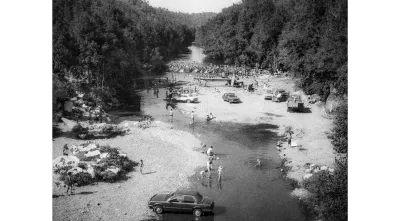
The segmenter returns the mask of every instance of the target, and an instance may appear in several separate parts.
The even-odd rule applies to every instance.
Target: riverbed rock
[[[292,172],[296,171],[300,168],[297,166],[293,166],[291,169]]]
[[[106,171],[106,172],[109,171],[115,174],[119,174],[117,173],[121,170],[118,168],[108,168]]]
[[[97,146],[95,143],[90,143],[90,144],[81,150],[82,151],[90,151],[98,147]]]
[[[109,154],[110,153],[104,153],[100,154],[100,159],[107,158]]]
[[[64,111],[68,112],[72,112],[73,103],[70,101],[65,101],[64,104]]]
[[[91,151],[86,154],[85,155],[84,153],[85,157],[90,157],[97,156],[101,154],[99,150],[94,150],[96,151]]]
[[[53,160],[53,167],[59,167],[67,165],[76,165],[80,161],[78,157],[74,156],[59,156]]]
[[[62,122],[63,121],[65,126],[69,129],[73,131],[79,129],[80,126],[79,125],[77,122],[64,118],[61,118]]]
[[[83,122],[79,122],[80,127],[84,129],[88,129],[90,125],[88,124],[90,123],[86,122],[82,121]]]
[[[93,166],[92,168],[89,164],[87,171],[87,173],[89,173],[93,179],[95,176],[95,172],[93,168]]]
[[[303,176],[303,180],[306,180],[312,177],[313,174],[306,174]]]

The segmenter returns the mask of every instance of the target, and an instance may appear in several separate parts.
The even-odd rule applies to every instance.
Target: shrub
[[[333,175],[331,175],[326,171],[321,171],[317,173],[308,180],[304,181],[303,186],[313,194],[311,200],[314,206],[315,211],[319,214],[320,218],[326,221],[343,221],[347,220],[347,209],[348,195],[347,184],[348,180],[347,171],[347,160],[340,161],[336,161],[336,169]]]
[[[346,102],[344,103],[343,103],[337,108],[333,124],[334,124],[331,134],[328,136],[332,143],[334,147],[334,150],[339,153],[347,153],[348,151],[348,109],[347,102]]]
[[[89,173],[81,172],[82,173],[78,173],[71,176],[72,181],[78,185],[76,186],[82,186],[90,184],[94,182],[95,181],[91,176]]]

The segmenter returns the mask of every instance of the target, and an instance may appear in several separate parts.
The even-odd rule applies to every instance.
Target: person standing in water
[[[255,167],[259,167],[261,170],[261,164],[260,159],[257,159],[257,163],[256,163]]]
[[[218,183],[221,183],[222,177],[222,171],[223,167],[221,166],[219,166],[218,169]]]
[[[291,134],[289,132],[288,143],[288,147],[291,147]]]
[[[173,109],[171,106],[171,109],[169,110],[170,120],[171,125],[173,122]]]
[[[140,161],[140,171],[142,175],[143,173],[143,168],[144,166],[142,158]]]
[[[194,111],[192,111],[191,116],[191,124],[194,124],[194,120],[195,116]]]

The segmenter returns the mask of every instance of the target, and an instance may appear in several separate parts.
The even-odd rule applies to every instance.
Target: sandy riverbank
[[[117,147],[131,159],[137,162],[142,158],[144,162],[144,171],[145,175],[141,175],[138,170],[128,174],[129,179],[119,183],[103,183],[82,187],[75,188],[75,195],[69,196],[64,195],[65,189],[53,189],[53,220],[138,220],[148,218],[155,214],[147,207],[147,203],[150,197],[156,193],[174,191],[179,188],[185,188],[189,185],[188,177],[193,175],[196,168],[200,166],[204,166],[206,159],[205,155],[195,151],[194,149],[200,147],[200,141],[189,133],[172,129],[169,125],[161,122],[156,122],[154,127],[143,130],[133,126],[134,121],[128,121],[131,131],[128,135],[109,139],[93,140],[100,144],[107,144],[113,147]],[[67,143],[77,144],[83,142],[72,138],[61,137],[53,139],[53,158],[62,155],[62,146]]]
[[[179,109],[188,115],[194,109],[196,116],[196,120],[205,120],[206,115],[211,112],[216,117],[213,121],[218,121],[244,123],[254,124],[267,123],[279,126],[278,134],[282,135],[286,126],[292,126],[295,133],[293,136],[292,142],[302,145],[302,149],[296,148],[288,148],[286,141],[280,155],[289,161],[285,164],[292,169],[288,172],[287,177],[300,182],[305,172],[304,164],[309,163],[313,163],[321,166],[325,165],[329,167],[333,167],[335,157],[332,145],[327,137],[327,134],[331,127],[332,121],[328,115],[320,108],[315,104],[304,103],[309,110],[304,113],[288,113],[286,102],[276,103],[269,100],[264,100],[264,94],[262,91],[250,93],[240,88],[235,88],[223,86],[216,86],[221,92],[217,92],[214,87],[200,87],[199,98],[200,103],[196,104],[179,104]],[[292,79],[288,77],[269,77],[269,88],[282,88],[290,92],[295,92],[295,85]],[[230,104],[222,100],[222,95],[228,92],[233,92],[241,99],[242,103],[236,104]],[[266,81],[267,77],[260,77],[259,81]],[[183,79],[188,80],[189,76]]]

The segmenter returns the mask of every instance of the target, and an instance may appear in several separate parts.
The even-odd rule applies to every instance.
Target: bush
[[[71,178],[72,182],[77,184],[77,186],[82,186],[90,184],[94,182],[95,181],[91,176],[89,173],[82,172],[72,175]]]
[[[333,175],[331,175],[326,171],[321,171],[317,173],[308,180],[304,181],[303,186],[313,194],[311,200],[314,206],[315,211],[319,214],[319,218],[320,218],[326,221],[343,221],[347,220],[347,209],[348,195],[347,184],[348,180],[347,169],[347,160],[341,161],[336,161],[336,169]]]
[[[332,132],[329,136],[329,138],[334,146],[334,150],[339,153],[347,153],[348,151],[348,109],[347,102],[343,102],[336,110],[335,117],[334,119]]]

